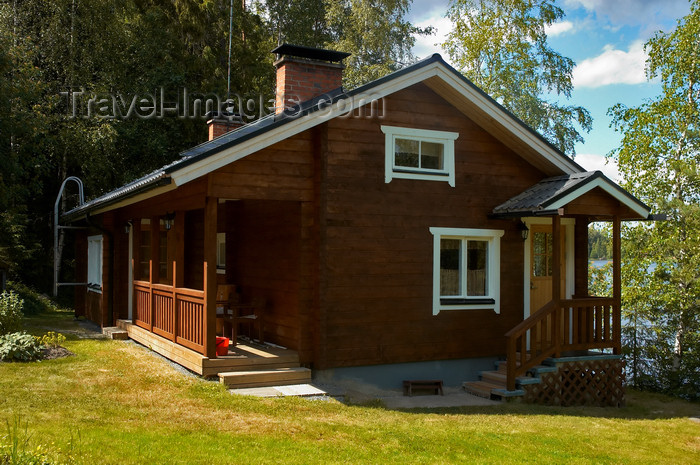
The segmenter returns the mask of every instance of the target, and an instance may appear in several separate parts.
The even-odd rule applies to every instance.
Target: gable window
[[[102,235],[88,236],[88,273],[87,277],[88,289],[94,291],[101,291],[102,285]]]
[[[500,314],[499,300],[500,294],[500,239],[505,232],[501,230],[449,228],[429,228],[434,238],[433,279],[433,315],[445,310],[482,309],[491,309]]]
[[[445,181],[454,187],[455,182],[454,142],[460,134],[452,132],[417,129],[382,125],[381,129],[385,134],[385,182],[389,184],[394,178]]]

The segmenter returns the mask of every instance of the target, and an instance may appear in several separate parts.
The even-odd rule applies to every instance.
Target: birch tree
[[[571,97],[573,60],[558,53],[549,46],[545,28],[563,18],[563,10],[555,5],[554,0],[451,0],[447,15],[453,23],[453,28],[443,46],[456,66],[463,74],[506,108],[564,152],[573,156],[575,143],[584,141],[580,131],[589,132],[592,126],[592,119],[588,111],[580,106],[561,104],[558,100],[565,100]]]
[[[669,33],[659,32],[646,43],[648,79],[660,79],[662,86],[661,95],[637,107],[629,108],[619,104],[610,109],[615,129],[623,134],[621,146],[610,155],[617,159],[626,188],[651,207],[654,212],[667,214],[667,221],[632,225],[625,228],[623,268],[623,303],[625,320],[629,322],[626,329],[633,379],[637,385],[693,398],[700,396],[700,177],[698,169],[700,151],[700,6],[694,1],[689,15],[678,21],[677,28]]]

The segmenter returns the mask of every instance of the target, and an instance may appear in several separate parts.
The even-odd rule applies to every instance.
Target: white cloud
[[[607,177],[616,182],[620,182],[622,179],[618,169],[616,161],[613,159],[607,159],[603,156],[596,154],[577,154],[575,158],[576,162],[588,171],[602,171]]]
[[[433,10],[432,14],[414,23],[415,26],[423,28],[430,26],[435,28],[435,34],[423,36],[415,36],[416,42],[412,50],[415,55],[420,58],[424,58],[431,55],[442,51],[440,44],[446,40],[447,34],[452,30],[452,24],[450,20],[444,16],[444,10]],[[443,58],[448,59],[444,55]]]
[[[560,35],[573,30],[574,24],[570,21],[561,21],[545,27],[545,32],[548,36],[552,37]]]
[[[595,14],[599,20],[606,18],[615,28],[623,25],[640,26],[644,31],[643,35],[648,36],[654,31],[661,29],[667,29],[671,20],[675,26],[675,20],[688,14],[690,10],[690,2],[686,0],[564,0],[565,9],[576,8],[583,8],[587,11]]]
[[[642,41],[635,41],[630,46],[628,51],[619,50],[610,45],[605,46],[602,53],[596,57],[585,59],[573,69],[573,87],[598,87],[613,84],[637,84],[646,82],[645,69],[645,63],[647,58]]]

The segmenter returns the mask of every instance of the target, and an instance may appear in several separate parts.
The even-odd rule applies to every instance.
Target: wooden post
[[[515,338],[509,337],[507,341],[507,350],[506,367],[507,385],[507,389],[511,391],[515,389],[515,379],[516,359],[515,361],[516,353],[516,349]],[[521,358],[525,356],[524,354],[521,354]]]
[[[140,266],[141,259],[140,255],[141,251],[141,219],[134,219],[132,225],[132,268],[133,272],[132,285],[133,288],[133,282],[141,279],[141,273]],[[138,318],[138,303],[137,294],[132,288],[132,323],[135,323]]]
[[[620,216],[616,215],[613,219],[613,242],[612,246],[613,250],[613,342],[614,346],[613,348],[614,354],[621,354],[621,223]]]
[[[156,307],[153,292],[153,284],[159,282],[159,257],[160,221],[159,217],[155,216],[150,218],[150,235],[151,239],[150,256],[149,268],[150,266],[149,279],[150,284],[149,296],[151,305],[150,326],[150,331],[153,331]]]
[[[177,211],[176,213],[174,226],[175,232],[175,245],[174,247],[175,251],[174,262],[177,263],[177,268],[179,272],[175,280],[175,287],[181,288],[184,287],[184,253],[186,244],[185,243],[185,211]]]
[[[561,255],[562,245],[561,222],[559,215],[555,215],[552,220],[552,244],[553,248],[552,255],[552,301],[554,306],[552,335],[555,351],[555,357],[560,357],[561,353],[562,331],[560,324],[561,288],[561,267],[562,259]]]
[[[184,259],[185,211],[177,211],[175,215],[174,232],[172,236],[174,242],[172,249],[174,252],[172,267],[173,295],[173,334],[172,338],[173,342],[177,342],[179,318],[177,296],[177,289],[184,287]]]
[[[580,216],[576,218],[574,248],[575,246],[575,264],[574,268],[575,286],[575,297],[587,297],[589,293],[588,284],[589,275],[588,258],[588,230],[589,222],[587,217]]]
[[[172,316],[172,336],[171,340],[175,343],[177,342],[178,326],[178,311],[177,292],[177,288],[176,284],[177,280],[177,262],[173,260],[172,267],[172,279],[173,277],[172,286],[172,303],[173,307]]]
[[[205,303],[203,327],[204,337],[204,356],[211,358],[215,358],[216,316],[216,245],[218,202],[218,198],[207,196],[204,211],[204,264],[203,268],[204,276],[204,289]]]

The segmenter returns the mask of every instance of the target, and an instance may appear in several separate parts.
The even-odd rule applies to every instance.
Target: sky
[[[679,19],[690,12],[689,0],[560,0],[556,3],[564,10],[565,18],[547,29],[549,45],[556,51],[574,60],[573,81],[574,89],[568,104],[579,105],[588,109],[593,119],[593,127],[590,133],[583,133],[585,142],[576,145],[576,161],[588,170],[601,170],[613,180],[621,181],[614,160],[606,161],[605,156],[619,146],[622,136],[610,127],[611,119],[607,114],[608,109],[619,102],[631,108],[662,93],[658,81],[648,82],[644,71],[646,57],[643,44],[659,30],[666,32],[673,30]],[[415,25],[423,27],[432,26],[438,30],[434,36],[417,37],[413,52],[417,57],[423,58],[437,52],[449,63],[449,55],[439,46],[451,29],[451,22],[445,16],[450,0],[414,0],[409,19]]]

